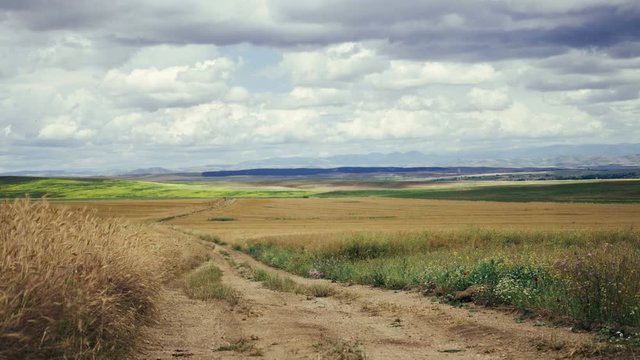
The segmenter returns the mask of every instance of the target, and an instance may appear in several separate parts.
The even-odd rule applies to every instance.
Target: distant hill
[[[449,176],[474,174],[527,172],[533,171],[538,172],[553,169],[537,168],[503,168],[481,167],[339,167],[337,168],[262,168],[238,170],[227,170],[203,172],[201,176],[208,177],[254,176],[311,176],[334,175],[365,174],[386,174],[427,173],[431,175]]]
[[[126,176],[133,176],[131,177],[140,176],[157,175],[170,174],[175,172],[175,171],[160,167],[152,167],[148,168],[143,168],[130,171],[123,174],[121,175]]]
[[[118,169],[17,170],[0,173],[0,175],[23,176],[68,177],[108,176],[138,178],[167,175],[167,179],[176,174],[186,174],[197,177],[201,172],[224,171],[232,171],[248,169],[283,168],[320,168],[325,169],[349,167],[402,167],[406,168],[439,167],[445,168],[450,167],[527,168],[570,168],[579,169],[634,167],[640,167],[640,144],[597,144],[565,145],[561,144],[544,146],[525,146],[492,150],[467,148],[456,151],[449,150],[441,152],[427,153],[416,151],[383,153],[373,152],[362,154],[344,154],[328,156],[303,156],[277,157],[225,163],[204,163],[200,166],[168,168],[162,167],[144,167],[130,171]]]
[[[621,166],[640,166],[640,144],[589,144],[585,145],[557,145],[489,150],[474,149],[429,154],[417,151],[384,153],[374,152],[363,154],[346,154],[321,157],[306,157],[300,156],[267,158],[224,165],[213,165],[188,170],[195,171],[206,171],[210,169],[225,170],[232,170],[266,168],[309,168],[362,167],[441,167],[464,166],[505,167],[511,168],[528,167],[573,167],[577,168],[614,165]]]

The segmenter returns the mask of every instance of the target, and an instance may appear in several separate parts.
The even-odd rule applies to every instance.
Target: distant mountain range
[[[87,176],[110,176],[139,177],[181,173],[189,173],[193,174],[211,171],[236,170],[264,168],[326,168],[349,167],[478,167],[512,168],[535,167],[580,168],[607,167],[640,167],[640,144],[588,144],[584,145],[556,145],[494,150],[471,150],[433,154],[427,154],[417,151],[384,153],[374,152],[363,154],[348,154],[323,157],[305,157],[299,156],[270,158],[240,162],[233,164],[211,164],[193,167],[172,169],[161,167],[151,167],[132,170],[107,170],[93,169],[71,170],[42,170],[6,172],[0,175],[27,176],[62,176],[66,177]]]
[[[203,172],[201,176],[209,177],[250,176],[299,176],[303,177],[314,176],[350,175],[367,174],[418,174],[423,173],[428,174],[432,177],[441,176],[453,176],[474,174],[526,172],[536,172],[554,170],[547,168],[519,168],[515,169],[509,168],[477,167],[340,167],[336,168],[262,168],[238,170],[224,170]]]
[[[263,168],[293,168],[298,167],[321,168],[327,168],[353,166],[363,166],[431,167],[468,166],[504,167],[516,168],[523,167],[547,167],[580,168],[599,166],[640,166],[640,144],[617,144],[613,145],[559,145],[490,151],[465,151],[452,153],[434,154],[426,154],[418,151],[383,153],[375,152],[364,154],[351,154],[322,157],[280,157],[241,162],[231,165],[212,165],[189,169],[193,171],[226,170],[233,170]]]

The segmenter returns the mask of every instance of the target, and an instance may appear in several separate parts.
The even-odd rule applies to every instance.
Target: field
[[[261,188],[257,189],[229,188],[193,182],[183,184],[140,181],[134,180],[112,179],[85,179],[36,178],[14,177],[0,178],[0,198],[10,198],[23,197],[26,193],[33,198],[46,196],[52,199],[147,199],[170,198],[197,198],[236,197],[284,197],[309,195],[309,192],[292,189],[269,189]]]
[[[614,203],[630,203],[637,202],[640,197],[640,182],[633,180],[617,180],[604,182],[552,182],[540,184],[485,186],[473,186],[462,188],[418,189],[331,191],[318,195],[324,197],[341,197],[368,196],[408,198],[499,201],[514,202],[529,202],[533,201],[558,202]]]
[[[422,231],[436,229],[482,228],[563,230],[586,229],[627,229],[640,227],[640,206],[633,204],[516,203],[510,202],[456,201],[382,198],[366,198],[252,199],[238,199],[227,207],[202,212],[168,221],[169,224],[207,233],[214,233],[230,241],[234,241],[270,235],[289,235],[362,231],[377,232]],[[234,219],[234,221],[215,221],[216,217]]]
[[[11,198],[22,197],[27,194],[33,198],[46,196],[51,199],[161,199],[235,197],[324,197],[328,198],[345,197],[380,197],[518,202],[544,201],[549,202],[616,203],[640,203],[640,180],[597,180],[580,181],[576,180],[522,181],[440,181],[426,180],[422,181],[324,180],[294,180],[250,181],[202,182],[194,181],[175,183],[117,179],[77,179],[10,177],[0,177],[0,198]]]
[[[232,184],[220,195],[221,184],[182,184],[144,183],[126,180],[50,180],[5,179],[0,194],[9,198],[37,184],[38,190],[30,194],[55,193],[60,200],[46,206],[72,212],[93,209],[94,223],[121,224],[141,236],[121,267],[138,266],[139,282],[147,284],[152,305],[149,317],[160,316],[160,323],[141,326],[140,334],[121,332],[149,340],[140,358],[172,358],[186,356],[200,358],[263,356],[267,358],[358,358],[475,357],[538,358],[543,357],[630,358],[640,343],[640,199],[637,181],[587,182],[550,182],[544,185],[444,183],[384,189],[371,184],[348,186],[297,181],[275,184]],[[100,346],[76,347],[84,352],[76,358],[104,357]],[[136,346],[123,340],[113,345],[131,352]],[[127,199],[130,190],[152,199]],[[194,196],[200,191],[218,194],[205,199]],[[171,271],[159,270],[164,263]],[[155,247],[147,239],[158,239]],[[174,186],[182,192],[167,191]]]

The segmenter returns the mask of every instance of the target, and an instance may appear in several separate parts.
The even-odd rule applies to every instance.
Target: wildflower
[[[592,253],[590,251],[587,255],[588,257],[592,257]]]
[[[325,277],[323,276],[325,275],[321,272],[315,269],[312,270],[308,272],[308,276],[311,278],[317,279]]]

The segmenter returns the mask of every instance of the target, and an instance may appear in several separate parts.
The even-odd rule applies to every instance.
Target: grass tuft
[[[187,276],[186,282],[185,291],[190,298],[205,300],[215,299],[227,301],[231,305],[237,304],[239,300],[239,295],[237,291],[221,282],[222,275],[222,271],[209,261],[197,269]]]
[[[331,286],[327,284],[316,284],[308,285],[300,284],[288,277],[282,276],[272,272],[268,272],[260,269],[253,269],[252,278],[256,281],[262,282],[266,288],[277,291],[294,293],[317,297],[327,297],[335,294],[335,289]]]

